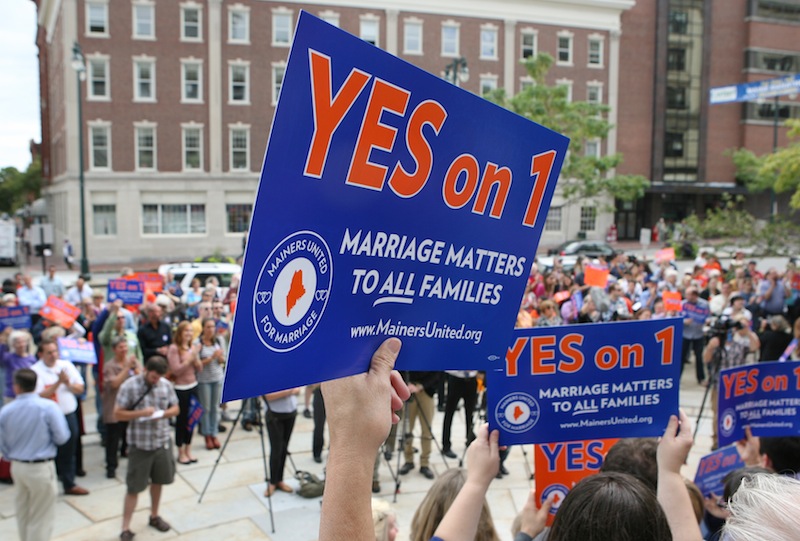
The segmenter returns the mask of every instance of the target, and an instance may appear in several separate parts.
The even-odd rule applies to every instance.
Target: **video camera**
[[[711,320],[710,319],[708,326],[704,329],[706,338],[718,337],[723,345],[727,336],[730,331],[737,331],[745,327],[742,322],[738,320],[734,320],[726,316],[722,316]]]

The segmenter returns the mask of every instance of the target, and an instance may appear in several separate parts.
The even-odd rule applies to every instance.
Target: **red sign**
[[[40,311],[40,315],[50,321],[67,329],[71,328],[82,311],[73,305],[57,297],[51,295]]]
[[[605,288],[607,284],[609,274],[609,270],[606,268],[593,266],[587,264],[584,269],[584,283],[587,285]]]
[[[681,292],[662,291],[662,298],[664,302],[664,306],[665,310],[670,311],[674,311],[678,312],[682,310],[682,305]]]

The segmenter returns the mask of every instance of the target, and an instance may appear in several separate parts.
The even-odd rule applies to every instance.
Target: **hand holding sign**
[[[546,525],[556,497],[556,493],[551,493],[542,503],[541,507],[537,507],[536,503],[537,499],[536,494],[536,489],[530,491],[528,498],[520,514],[520,531],[533,538],[543,531]]]

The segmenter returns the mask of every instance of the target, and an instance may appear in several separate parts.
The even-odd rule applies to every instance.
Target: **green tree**
[[[40,196],[42,182],[41,167],[40,161],[37,159],[30,164],[25,171],[21,172],[14,167],[7,167],[0,169],[0,211],[12,214],[17,210],[36,199]]]
[[[643,197],[650,181],[641,175],[622,175],[612,174],[613,170],[623,161],[620,153],[598,157],[585,155],[585,142],[605,139],[613,126],[605,119],[609,108],[604,105],[567,100],[567,88],[560,86],[546,86],[545,78],[553,62],[553,57],[545,53],[541,53],[526,60],[525,66],[534,83],[509,99],[503,88],[487,93],[486,98],[522,116],[565,135],[570,138],[569,152],[562,168],[559,185],[565,198],[573,200],[602,195],[629,201]]]
[[[800,209],[800,141],[795,140],[800,137],[800,119],[789,119],[785,122],[789,129],[788,135],[793,141],[786,147],[782,148],[775,152],[759,156],[746,149],[738,149],[732,153],[732,158],[737,168],[737,179],[745,185],[751,192],[758,192],[768,189],[774,189],[776,193],[791,192],[790,206],[794,209]]]

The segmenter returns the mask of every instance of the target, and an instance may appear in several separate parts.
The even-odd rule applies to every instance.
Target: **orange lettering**
[[[406,134],[406,145],[416,165],[416,169],[413,173],[407,172],[398,161],[388,182],[390,187],[398,196],[407,198],[417,195],[428,181],[433,167],[433,153],[429,144],[423,134],[423,129],[426,125],[430,125],[435,133],[438,134],[447,116],[445,109],[437,101],[427,100],[417,106],[410,117]]]

